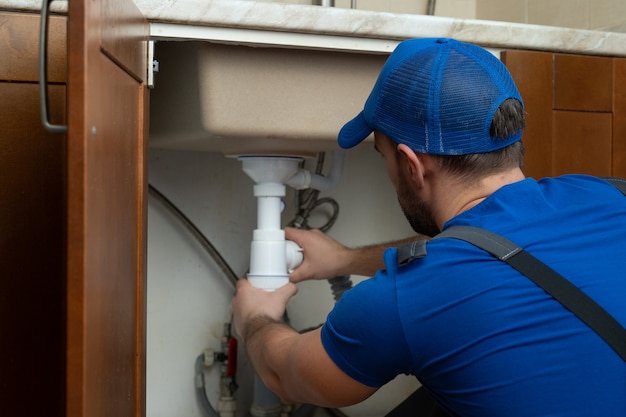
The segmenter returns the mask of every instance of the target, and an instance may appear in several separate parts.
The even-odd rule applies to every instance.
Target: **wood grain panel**
[[[613,87],[613,72],[611,58],[556,54],[554,54],[554,109],[563,110],[572,110],[612,112]]]
[[[606,113],[561,111],[554,111],[554,128],[553,175],[558,175],[570,173],[580,173],[601,176],[610,176],[612,171],[612,113]]]
[[[626,178],[626,58],[614,58],[614,89],[613,112],[614,116],[613,121],[613,170],[612,175]]]
[[[148,23],[132,2],[112,1],[103,1],[102,6],[103,19],[101,47],[107,55],[140,81],[145,82],[147,78],[147,45],[149,29]],[[119,22],[124,22],[120,26]]]
[[[23,81],[38,82],[39,78],[38,71],[39,58],[38,53],[40,20],[39,15],[7,12],[0,12],[0,71],[0,80]],[[48,80],[52,83],[63,83],[67,80],[66,29],[66,18],[62,16],[51,16],[49,22],[48,63]]]
[[[552,174],[552,156],[553,146],[551,138],[552,124],[552,83],[553,75],[552,54],[543,52],[517,51],[504,51],[502,59],[508,68],[517,85],[524,102],[527,126],[522,139],[525,145],[526,153],[524,172],[527,176],[537,178],[548,176]]]
[[[38,15],[12,12],[0,12],[0,254],[0,356],[2,363],[0,382],[0,414],[8,416],[25,416],[46,415],[60,417],[65,416],[65,287],[66,283],[65,270],[65,162],[66,136],[46,132],[40,123],[38,73],[38,45],[39,19]],[[65,17],[53,17],[50,23],[51,43],[48,56],[49,78],[59,83],[66,80]],[[65,85],[52,85],[49,89],[50,118],[57,123],[65,123],[66,91]],[[34,397],[32,388],[38,381],[44,381]]]
[[[0,82],[0,189],[0,328],[2,368],[0,379],[0,402],[2,416],[30,416],[43,415],[62,417],[65,412],[65,274],[65,136],[46,132],[40,124],[38,86],[34,84]],[[65,107],[65,86],[50,86],[50,110],[57,120],[62,120]],[[45,389],[37,390],[36,401],[30,388],[34,383],[33,377],[44,381]]]
[[[126,34],[143,30],[125,28],[138,22],[126,19],[127,15],[102,15],[105,3],[128,3],[119,8],[135,7],[130,0],[77,0],[69,2],[69,75],[68,202],[68,376],[67,417],[100,416],[132,417],[145,415],[145,199],[146,187],[145,164],[147,86],[108,53],[103,53],[102,40],[103,27],[117,28],[120,34],[115,40],[122,42]],[[138,26],[146,30],[142,37],[147,40],[147,24],[144,19]],[[132,44],[137,40],[132,37],[127,41]]]
[[[89,118],[97,128],[96,134],[90,137],[86,151],[85,204],[84,209],[88,221],[85,227],[85,269],[83,294],[85,302],[85,362],[86,368],[85,383],[88,409],[101,410],[97,415],[106,416],[135,416],[137,388],[136,383],[138,351],[136,331],[141,321],[138,303],[144,301],[138,296],[137,265],[137,243],[139,239],[141,220],[138,216],[138,151],[136,138],[139,131],[138,98],[137,82],[102,54],[99,96],[103,111]]]

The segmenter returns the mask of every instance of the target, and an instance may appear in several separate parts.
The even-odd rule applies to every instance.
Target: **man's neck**
[[[450,177],[446,178],[441,186],[436,189],[440,192],[433,198],[434,204],[433,210],[436,215],[436,219],[440,228],[450,219],[479,204],[490,195],[502,187],[525,179],[525,177],[520,168],[515,168],[510,170],[498,173],[484,178],[475,184],[470,186],[465,183],[459,182]]]

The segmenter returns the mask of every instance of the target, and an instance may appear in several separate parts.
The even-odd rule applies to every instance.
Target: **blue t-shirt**
[[[595,333],[559,303],[510,266],[471,244],[457,239],[436,239],[427,244],[427,255],[398,268],[395,247],[385,252],[386,270],[359,284],[345,294],[330,313],[322,330],[322,342],[330,357],[348,375],[367,386],[380,387],[401,373],[414,375],[451,415],[489,417],[541,416],[626,417],[626,363]],[[594,177],[569,175],[537,181],[529,179],[503,187],[476,206],[451,219],[443,226],[466,225],[480,227],[499,234],[518,244],[568,279],[602,306],[626,327],[626,197],[612,186]]]

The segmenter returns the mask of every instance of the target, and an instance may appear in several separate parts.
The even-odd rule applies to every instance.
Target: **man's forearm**
[[[268,388],[278,395],[286,403],[304,403],[333,408],[351,405],[361,401],[373,394],[377,388],[364,385],[345,374],[332,360],[327,353],[321,341],[321,328],[300,334],[289,326],[268,316],[260,315],[247,320],[244,324],[238,326],[249,358],[258,375]]]
[[[284,357],[284,353],[280,351],[287,348],[285,343],[289,337],[297,336],[297,332],[285,323],[273,319],[268,316],[259,316],[249,320],[245,327],[242,336],[246,352],[258,375],[263,381],[268,388],[285,400],[289,401],[289,397],[282,387],[281,380],[281,364],[276,361]]]
[[[353,274],[367,276],[373,276],[377,271],[385,268],[383,254],[386,249],[390,247],[395,247],[418,240],[429,239],[429,237],[422,235],[417,235],[407,238],[401,239],[396,241],[388,242],[350,249],[350,260],[346,267],[346,275]]]

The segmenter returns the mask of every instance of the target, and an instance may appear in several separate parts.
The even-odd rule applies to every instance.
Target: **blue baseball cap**
[[[375,130],[381,132],[398,144],[405,144],[417,152],[442,155],[458,155],[489,152],[505,147],[521,139],[522,131],[504,139],[490,137],[490,127],[495,112],[506,99],[516,99],[523,105],[521,96],[509,72],[502,62],[483,48],[446,38],[408,39],[400,43],[386,61],[362,111],[339,131],[338,142],[340,146],[345,149],[356,146]]]

